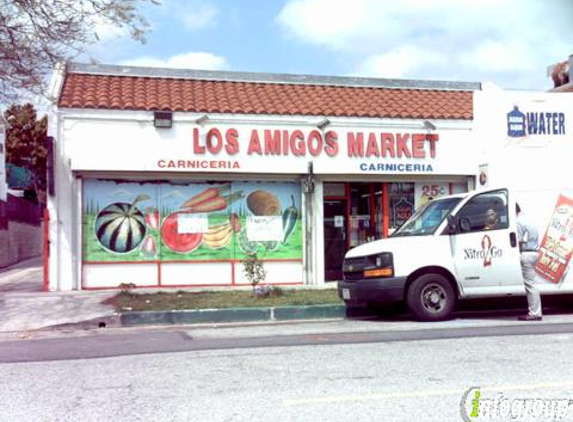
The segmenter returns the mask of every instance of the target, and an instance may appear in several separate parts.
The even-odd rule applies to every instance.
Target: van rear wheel
[[[454,308],[456,300],[455,292],[452,286],[446,278],[439,274],[424,274],[413,281],[407,293],[407,304],[410,311],[419,321],[437,321],[447,319],[451,314]]]

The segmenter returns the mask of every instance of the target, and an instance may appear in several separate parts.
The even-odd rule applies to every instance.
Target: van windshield
[[[405,236],[420,236],[433,234],[441,223],[459,202],[463,198],[448,198],[433,200],[429,202],[415,213],[401,226],[393,233],[392,237]]]

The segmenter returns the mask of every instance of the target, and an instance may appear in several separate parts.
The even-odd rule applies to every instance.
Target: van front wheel
[[[410,311],[419,321],[436,321],[443,320],[449,317],[454,308],[456,299],[454,289],[447,279],[441,275],[437,274],[424,274],[413,281],[407,293],[407,304]]]

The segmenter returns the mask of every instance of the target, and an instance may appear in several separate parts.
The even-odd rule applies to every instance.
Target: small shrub
[[[266,277],[266,272],[263,261],[259,259],[256,253],[250,255],[242,261],[243,263],[243,271],[247,279],[253,288],[254,295],[257,295],[256,288],[257,286],[265,281]]]
[[[122,283],[118,286],[122,294],[123,293],[131,293],[131,291],[137,286],[133,283]]]

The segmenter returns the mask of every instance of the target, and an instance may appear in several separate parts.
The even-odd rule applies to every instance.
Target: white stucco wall
[[[546,221],[554,207],[557,193],[573,191],[573,181],[571,169],[571,158],[573,154],[573,93],[512,92],[491,88],[477,93],[475,98],[476,134],[482,147],[482,162],[487,164],[489,175],[489,186],[509,187],[522,208],[535,219]],[[524,114],[533,113],[532,118],[538,119],[542,113],[546,123],[542,133],[527,133],[523,136],[508,136],[507,114],[516,106]]]
[[[213,115],[204,123],[198,124],[194,121],[202,115],[190,113],[175,113],[172,129],[160,129],[153,127],[153,112],[108,111],[63,109],[54,107],[49,116],[49,134],[55,138],[55,177],[56,195],[47,199],[51,218],[50,290],[79,290],[82,275],[81,258],[81,197],[82,176],[149,180],[197,177],[202,180],[229,178],[229,173],[236,173],[232,180],[262,180],[266,178],[292,180],[297,180],[308,171],[309,161],[314,163],[314,172],[323,179],[332,178],[345,181],[443,180],[447,177],[463,180],[463,176],[475,176],[481,160],[476,150],[476,138],[470,121],[433,121],[436,130],[427,130],[422,120],[358,119],[343,118],[331,119],[331,124],[322,130],[322,135],[330,131],[336,132],[339,152],[333,158],[322,149],[316,156],[308,153],[296,157],[291,150],[288,155],[271,155],[247,154],[253,131],[264,135],[264,130],[299,131],[306,140],[320,119],[302,116],[263,116]],[[400,134],[437,134],[440,140],[435,143],[435,157],[430,156],[429,142],[423,139],[417,154],[425,156],[418,158],[394,157],[347,157],[348,137],[349,132],[364,134],[365,149],[371,132],[378,140],[382,133]],[[304,241],[312,247],[305,250],[305,261],[312,263],[303,276],[306,284],[323,284],[324,255],[322,216],[322,185],[317,182],[312,207],[305,203],[303,208],[314,213],[305,220],[313,228],[304,235],[313,234]],[[206,146],[206,134],[214,127],[224,134],[235,128],[240,150],[234,154],[228,154],[224,148],[217,154],[194,154],[194,131],[198,131],[199,146]],[[394,171],[370,169],[368,164],[391,163],[431,166],[432,171],[409,170],[404,166]],[[161,167],[160,162],[207,161],[207,169]],[[239,168],[212,168],[210,162],[239,163]]]

